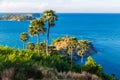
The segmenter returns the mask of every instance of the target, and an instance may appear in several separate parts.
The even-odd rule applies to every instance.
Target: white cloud
[[[17,1],[12,2],[14,1],[10,1],[4,0],[6,1],[2,1],[0,4],[0,12],[37,12],[35,11],[40,12],[49,5],[48,4],[48,3],[38,2],[34,2],[32,1],[33,2],[26,1],[22,1],[24,2],[20,1],[15,2]]]
[[[118,0],[0,0],[0,12],[42,12],[47,9],[52,9],[58,12],[120,12],[120,1]]]

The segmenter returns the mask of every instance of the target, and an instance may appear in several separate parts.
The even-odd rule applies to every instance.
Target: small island
[[[4,16],[0,17],[0,20],[4,20],[15,21],[28,21],[36,19],[32,14],[5,14],[7,15],[2,15]]]

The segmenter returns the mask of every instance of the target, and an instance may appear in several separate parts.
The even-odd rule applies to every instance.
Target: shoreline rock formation
[[[74,37],[70,37],[66,36],[67,37],[58,38],[54,40],[52,44],[56,47],[56,50],[61,52],[63,55],[67,55],[69,58],[70,55],[68,53],[68,48],[71,41],[73,43],[72,48],[73,46],[73,50],[72,53],[73,59],[81,57],[78,55],[77,47],[81,47],[80,48],[80,49],[84,48],[85,45],[86,49],[84,53],[84,57],[90,56],[91,55],[95,53],[97,53],[97,52],[94,47],[92,43],[93,42],[91,42],[87,40],[78,40],[78,39]],[[79,43],[79,46],[78,45]]]

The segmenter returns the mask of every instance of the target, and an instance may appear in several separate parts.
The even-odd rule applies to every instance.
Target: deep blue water
[[[120,77],[120,61],[119,63],[120,57],[120,14],[58,14],[59,19],[56,23],[56,25],[55,27],[51,29],[50,38],[51,41],[55,38],[68,35],[77,37],[79,39],[91,40],[93,43],[98,52],[98,54],[95,54],[91,56],[96,60],[97,63],[102,65],[104,69],[105,72],[110,74],[114,73],[118,76]],[[5,45],[12,47],[22,48],[22,43],[19,39],[19,36],[21,32],[27,32],[29,26],[29,22],[25,22],[7,21],[0,21],[0,44]],[[32,41],[36,43],[36,37],[31,37],[29,41]],[[42,42],[45,38],[45,35],[41,35],[41,40]],[[1,13],[0,15],[2,15]]]

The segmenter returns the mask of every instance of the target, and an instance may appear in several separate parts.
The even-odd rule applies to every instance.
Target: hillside
[[[94,61],[91,57],[88,57],[88,59],[84,66],[83,67],[72,62],[70,62],[70,58],[69,60],[66,56],[62,56],[56,52],[56,54],[50,55],[46,55],[45,53],[41,53],[39,54],[34,51],[28,52],[30,51],[24,50],[18,50],[14,48],[4,47],[0,46],[0,80],[49,80],[62,80],[60,79],[69,80],[79,80],[77,79],[84,80],[117,80],[113,77],[108,75],[104,73],[103,74],[102,66],[101,66]],[[83,71],[81,73],[81,67],[83,68]],[[72,69],[71,66],[70,68],[71,64],[72,63]]]
[[[35,19],[34,15],[33,17],[32,14],[5,14],[7,15],[2,15],[4,16],[0,17],[0,20],[4,20],[17,21],[29,21]]]

